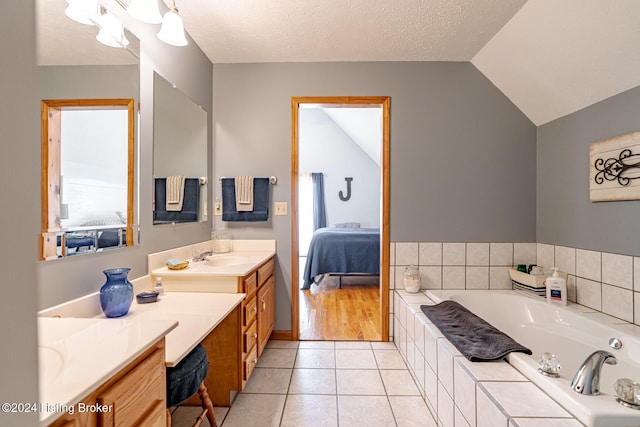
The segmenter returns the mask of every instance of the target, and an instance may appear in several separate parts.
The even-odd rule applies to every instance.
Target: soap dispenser
[[[567,305],[567,289],[566,280],[558,275],[558,267],[552,267],[553,272],[552,276],[546,279],[546,291],[547,301],[563,305]]]

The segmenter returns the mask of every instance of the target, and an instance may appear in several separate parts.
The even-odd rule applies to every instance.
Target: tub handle
[[[622,346],[623,344],[621,340],[617,338],[611,338],[609,341],[609,346],[614,349],[617,350],[618,350],[623,347]]]
[[[555,378],[559,378],[560,376],[559,372],[561,368],[560,362],[556,355],[548,352],[545,352],[539,355],[538,361],[539,365],[538,372],[546,376]]]

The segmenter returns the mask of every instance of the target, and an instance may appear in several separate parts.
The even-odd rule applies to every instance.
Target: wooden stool
[[[209,422],[212,427],[217,427],[217,423],[215,417],[212,402],[208,394],[207,388],[204,382],[208,371],[208,361],[206,351],[200,343],[186,356],[175,367],[166,369],[167,397],[167,408],[179,405],[190,397],[197,393],[199,394],[203,411],[196,419],[194,426],[200,426],[206,416]],[[169,409],[167,409],[167,425],[171,426],[171,418]]]

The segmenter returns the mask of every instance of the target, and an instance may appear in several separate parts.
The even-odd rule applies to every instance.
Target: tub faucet
[[[571,386],[573,391],[586,395],[598,395],[600,392],[599,388],[600,372],[604,363],[611,365],[615,365],[617,361],[616,357],[607,351],[599,350],[594,352],[586,358],[573,379]]]
[[[204,261],[206,257],[211,255],[214,253],[211,251],[207,251],[200,253],[200,254],[193,257],[192,261],[197,262]]]

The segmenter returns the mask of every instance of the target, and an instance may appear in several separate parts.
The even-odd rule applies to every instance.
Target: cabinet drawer
[[[261,266],[258,270],[258,286],[262,286],[263,283],[273,274],[274,268],[274,260],[272,257],[271,259]]]
[[[165,402],[156,402],[148,412],[148,413],[138,420],[137,419],[136,425],[142,426],[153,427],[166,427],[167,423]]]
[[[245,358],[243,363],[244,367],[243,372],[243,383],[249,380],[249,378],[258,361],[257,356],[257,347],[254,348]]]
[[[244,328],[251,324],[256,317],[257,312],[256,297],[254,296],[249,300],[243,303],[242,322],[243,329]]]
[[[257,331],[257,322],[253,322],[251,326],[244,332],[243,337],[243,355],[249,353],[254,347],[257,343],[258,336]]]
[[[159,403],[163,405],[166,400],[166,395],[164,354],[163,350],[156,350],[128,373],[119,381],[98,396],[98,402],[103,405],[109,405],[117,410],[99,414],[99,425],[110,425],[119,426],[136,425],[136,420],[141,412],[146,413]]]
[[[257,282],[256,273],[254,272],[243,280],[243,292],[247,294],[248,296],[252,294],[256,291],[257,286]]]

